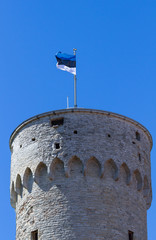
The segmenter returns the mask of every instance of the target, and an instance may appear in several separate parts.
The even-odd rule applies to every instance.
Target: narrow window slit
[[[139,152],[138,156],[140,163],[141,161],[141,154]]]
[[[134,233],[132,231],[128,231],[129,240],[134,240]]]
[[[137,131],[136,133],[136,138],[139,142],[140,140],[140,135]]]
[[[20,148],[22,148],[22,145],[20,145]]]
[[[34,230],[36,231],[31,232],[31,240],[38,240],[38,230]]]
[[[77,134],[77,130],[74,130],[74,134]]]

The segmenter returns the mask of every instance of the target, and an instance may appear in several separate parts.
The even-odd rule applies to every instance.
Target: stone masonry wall
[[[146,211],[150,206],[152,197],[151,184],[150,155],[152,140],[149,133],[143,126],[132,120],[116,114],[96,110],[76,109],[78,110],[69,109],[41,115],[28,120],[16,129],[11,138],[10,145],[12,153],[11,162],[11,204],[16,210],[16,240],[31,240],[31,232],[38,229],[39,237],[40,240],[59,240],[63,239],[100,240],[104,239],[111,240],[128,240],[128,231],[134,232],[134,240],[147,240],[147,222]]]

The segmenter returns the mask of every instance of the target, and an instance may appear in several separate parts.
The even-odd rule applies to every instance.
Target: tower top
[[[146,128],[134,120],[124,116],[110,112],[92,109],[76,108],[72,108],[48,112],[33,117],[25,121],[18,126],[10,137],[11,159],[10,198],[12,207],[16,210],[16,240],[25,239],[56,239],[60,240],[77,239],[81,240],[86,239],[95,239],[99,240],[104,239],[110,240],[115,239],[138,239],[147,240],[147,217],[146,212],[149,208],[152,201],[151,168],[150,151],[152,147],[152,139],[150,134]]]
[[[45,117],[56,116],[63,114],[74,113],[87,113],[96,114],[107,115],[110,117],[120,119],[124,121],[128,122],[134,125],[138,128],[139,128],[145,133],[149,140],[150,144],[150,149],[152,149],[153,143],[152,137],[149,131],[143,125],[136,121],[128,117],[115,113],[107,111],[101,110],[92,109],[80,108],[68,108],[70,109],[65,109],[55,110],[43,113],[30,118],[21,123],[13,132],[10,137],[9,144],[11,150],[11,145],[14,138],[19,131],[28,124],[32,122]]]

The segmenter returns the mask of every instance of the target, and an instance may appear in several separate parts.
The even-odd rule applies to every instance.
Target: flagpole
[[[77,83],[77,79],[75,74],[74,76],[74,108],[77,108],[77,85],[76,87]],[[75,49],[74,47],[73,52],[75,56],[76,54],[77,49]]]
[[[69,109],[69,97],[67,95],[67,109]]]

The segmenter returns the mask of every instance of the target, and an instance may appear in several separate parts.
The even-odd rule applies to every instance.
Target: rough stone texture
[[[11,204],[16,210],[16,240],[31,240],[31,231],[38,230],[40,240],[70,240],[74,239],[85,240],[129,240],[128,231],[129,230],[134,232],[134,240],[147,240],[147,222],[146,211],[150,207],[152,196],[151,185],[150,152],[152,145],[152,140],[148,131],[140,124],[130,119],[117,114],[97,110],[79,109],[68,109],[42,114],[26,121],[19,126],[13,133],[10,140],[10,146],[12,154],[11,161]],[[64,118],[63,125],[51,126],[51,121],[60,118]],[[136,132],[139,132],[140,140],[136,140]],[[60,148],[56,149],[56,143],[59,143]]]

